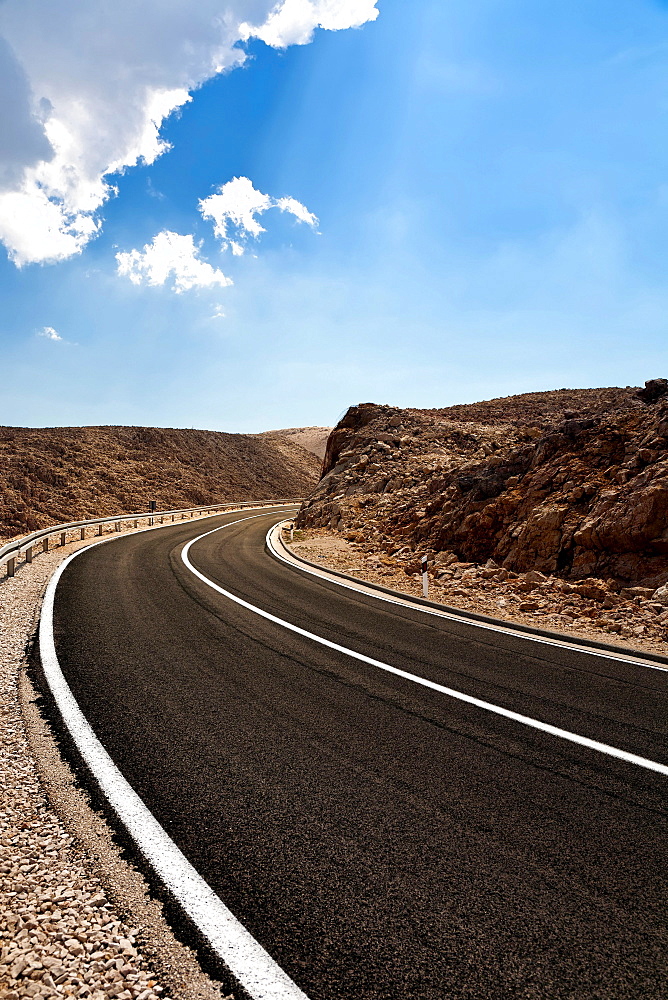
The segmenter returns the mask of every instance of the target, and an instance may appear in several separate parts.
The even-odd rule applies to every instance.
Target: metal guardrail
[[[163,524],[168,517],[175,523],[177,514],[185,521],[186,515],[213,514],[226,510],[262,506],[274,506],[290,503],[300,503],[304,498],[289,498],[274,500],[228,502],[220,504],[162,511],[144,512],[71,522],[50,526],[6,544],[0,550],[0,567],[6,564],[8,577],[15,576],[16,562],[23,555],[27,564],[32,562],[34,548],[41,542],[43,551],[48,551],[51,539],[60,535],[60,545],[66,545],[68,534],[79,531],[81,541],[85,538],[86,528],[98,527],[97,535],[102,535],[104,524],[114,524],[115,530],[120,532],[122,522],[133,521],[135,530],[140,520],[146,520],[150,526],[159,520]]]

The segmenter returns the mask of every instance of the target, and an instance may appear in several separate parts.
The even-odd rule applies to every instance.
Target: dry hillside
[[[480,564],[489,559],[513,572],[538,571],[576,580],[594,576],[654,588],[668,579],[668,381],[655,380],[642,390],[629,387],[535,393],[438,410],[404,410],[367,403],[352,407],[330,435],[321,483],[300,515],[300,524],[359,530],[396,551],[405,545],[415,555],[425,551],[453,553],[458,559]]]
[[[146,510],[152,498],[163,509],[212,504],[224,500],[240,500],[307,496],[319,478],[321,459],[292,440],[291,434],[248,435],[196,430],[106,426],[44,429],[0,427],[0,537],[6,538],[52,524],[85,518]]]

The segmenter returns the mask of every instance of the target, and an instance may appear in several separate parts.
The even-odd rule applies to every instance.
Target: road
[[[667,996],[666,887],[667,778],[445,696],[297,635],[222,596],[191,573],[180,557],[185,542],[217,526],[222,528],[194,543],[188,557],[201,573],[254,606],[343,646],[475,697],[664,764],[668,762],[668,672],[532,642],[521,636],[492,632],[350,591],[277,562],[263,547],[267,528],[282,516],[275,512],[223,528],[251,511],[126,536],[84,552],[68,566],[56,591],[55,624],[58,660],[82,710],[120,770],[203,878],[311,1000],[506,1000],[637,1000]]]

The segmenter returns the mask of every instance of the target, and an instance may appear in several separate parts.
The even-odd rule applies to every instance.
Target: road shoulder
[[[141,874],[124,858],[105,819],[92,808],[68,764],[62,758],[55,739],[40,710],[40,700],[27,671],[25,649],[35,632],[44,589],[51,574],[67,555],[89,543],[76,542],[43,555],[0,585],[0,618],[3,639],[0,648],[0,683],[5,721],[2,732],[3,808],[0,824],[0,934],[3,940],[0,961],[0,999],[13,1000],[26,996],[76,995],[94,1000],[159,1000],[220,1000],[221,990],[201,969],[193,951],[177,940]]]
[[[612,628],[596,600],[577,594],[568,596],[568,606],[556,588],[543,587],[540,583],[525,594],[520,588],[526,588],[525,580],[489,581],[469,569],[469,575],[452,580],[437,580],[430,566],[429,600],[449,610],[484,616],[506,625],[546,631],[568,642],[594,642],[613,646],[622,654],[668,657],[668,642],[663,637],[667,629],[655,613],[630,600],[621,605],[617,617],[624,621],[623,629]],[[392,593],[397,601],[415,606],[411,598],[422,598],[423,592],[421,575],[417,570],[408,574],[403,565],[382,551],[376,551],[321,528],[296,530],[291,543],[288,531],[280,532],[284,554],[309,563],[325,576],[335,573],[346,578],[346,583],[371,594],[375,586]]]

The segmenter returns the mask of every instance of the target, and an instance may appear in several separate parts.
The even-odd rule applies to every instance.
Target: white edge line
[[[114,811],[150,865],[219,957],[254,1000],[308,1000],[307,996],[289,977],[234,916],[190,863],[154,817],[112,761],[80,709],[58,663],[53,635],[53,616],[56,588],[63,573],[72,560],[95,545],[117,540],[120,535],[103,539],[77,551],[64,560],[49,580],[42,607],[39,630],[40,653],[44,674],[63,720],[80,753]],[[145,529],[151,531],[174,526],[170,523]],[[266,516],[267,511],[254,517]]]
[[[189,549],[200,540],[216,532],[232,526],[250,518],[244,518],[204,533],[186,543],[181,552],[182,561],[195,576],[212,589],[246,609],[292,632],[328,648],[424,687],[534,729],[649,770],[668,776],[668,766],[559,728],[460,692],[370,657],[333,642],[283,620],[247,602],[221,587],[194,567],[188,557]]]
[[[401,595],[398,599],[376,591],[370,588],[367,581],[360,580],[360,587],[347,583],[335,576],[329,574],[326,567],[308,566],[300,559],[289,559],[275,548],[272,536],[273,532],[285,522],[281,522],[269,529],[265,541],[272,555],[283,563],[342,587],[372,597],[377,600],[412,609],[428,615],[447,619],[479,628],[529,640],[537,643],[596,656],[622,663],[638,666],[657,671],[668,672],[668,666],[637,658],[623,656],[565,640],[552,639],[504,626],[480,621],[445,610],[440,610],[412,603],[409,595]]]

